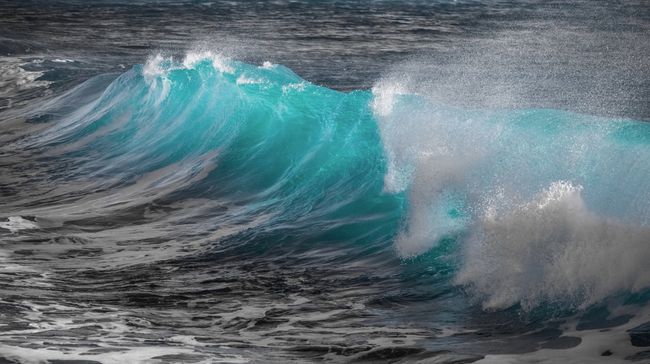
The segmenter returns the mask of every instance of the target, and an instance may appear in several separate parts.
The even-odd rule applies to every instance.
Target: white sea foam
[[[571,322],[564,331],[563,336],[579,338],[581,343],[576,346],[566,349],[543,349],[523,354],[512,354],[486,355],[485,358],[476,362],[478,364],[552,364],[558,363],[579,364],[619,363],[621,364],[634,362],[639,363],[644,363],[648,361],[631,360],[630,358],[637,353],[645,351],[640,347],[631,346],[629,335],[627,331],[641,324],[650,317],[650,309],[646,307],[637,311],[637,316],[625,324],[613,328],[588,330],[576,330],[576,322]],[[607,351],[611,352],[609,356],[602,356]]]
[[[50,86],[51,82],[38,79],[45,73],[38,71],[28,71],[21,67],[28,63],[21,60],[22,59],[7,57],[0,57],[0,97],[10,98],[16,90],[20,91],[25,90]]]
[[[171,57],[166,57],[160,54],[156,54],[149,57],[145,63],[143,69],[143,76],[151,78],[160,76],[166,74],[167,68],[162,64],[165,62],[171,63],[172,60]]]
[[[458,118],[445,112],[420,112],[416,109],[419,105],[412,103],[417,95],[411,94],[405,81],[383,81],[373,88],[373,98],[371,106],[378,122],[387,159],[388,168],[384,178],[384,188],[386,192],[393,193],[407,191],[410,211],[404,228],[397,238],[396,243],[397,254],[404,258],[414,257],[425,252],[437,244],[443,237],[460,232],[463,228],[464,220],[450,216],[449,212],[454,209],[454,203],[457,187],[464,184],[466,172],[484,155],[491,133],[475,133],[474,120]],[[474,146],[471,150],[467,146]]]
[[[146,81],[150,87],[148,97],[154,100],[154,105],[159,106],[167,97],[171,89],[170,81],[167,77],[167,73],[172,69],[173,61],[172,57],[166,57],[160,54],[155,54],[157,55],[148,58],[143,68],[143,74]]]
[[[7,221],[0,222],[0,228],[3,228],[9,230],[13,233],[23,230],[35,229],[39,228],[38,224],[34,221],[28,220],[20,216],[7,217]]]
[[[283,85],[282,87],[282,91],[285,95],[290,92],[294,91],[299,92],[303,92],[305,89],[306,85],[303,81],[299,83],[292,83],[287,85]]]
[[[488,309],[507,307],[520,302],[526,309],[544,302],[567,302],[582,307],[595,303],[611,295],[624,291],[637,291],[650,285],[650,228],[626,225],[618,221],[597,215],[588,210],[581,196],[582,188],[563,181],[559,181],[552,184],[531,201],[518,206],[503,214],[498,214],[488,211],[478,224],[472,237],[465,246],[464,263],[457,277],[457,283],[468,285],[479,295],[484,297],[483,306]]]
[[[254,78],[249,78],[244,75],[240,75],[237,79],[235,84],[239,85],[258,84],[263,83],[263,80]]]
[[[409,205],[408,215],[395,241],[395,249],[401,258],[411,258],[430,250],[447,236],[458,237],[460,262],[456,283],[467,286],[480,300],[486,309],[502,308],[517,304],[530,308],[545,302],[560,302],[583,308],[620,292],[638,291],[650,286],[650,228],[647,223],[647,176],[650,170],[643,162],[650,154],[647,144],[624,141],[617,131],[622,124],[574,114],[543,110],[505,112],[497,111],[474,111],[440,105],[426,96],[413,93],[406,77],[380,81],[374,88],[371,105],[379,127],[387,161],[384,188],[389,193],[406,192]],[[635,129],[641,126],[630,123],[624,125]]]
[[[222,54],[216,52],[210,51],[191,51],[186,54],[184,59],[182,63],[185,68],[194,68],[196,64],[207,59],[211,61],[213,67],[217,70],[222,73],[227,73],[231,74],[235,72],[234,67],[230,63],[230,59]]]
[[[231,64],[230,58],[222,54],[212,51],[188,51],[185,55],[180,63],[176,62],[173,57],[163,55],[158,53],[149,57],[145,63],[143,70],[143,74],[147,77],[155,77],[164,76],[168,72],[178,68],[193,69],[200,63],[206,61],[210,61],[214,69],[222,73],[227,73],[231,74],[235,72],[234,68]]]
[[[372,104],[372,108],[375,114],[381,117],[385,117],[391,114],[397,96],[404,95],[408,93],[407,87],[401,82],[390,80],[382,80],[372,88],[373,97]]]

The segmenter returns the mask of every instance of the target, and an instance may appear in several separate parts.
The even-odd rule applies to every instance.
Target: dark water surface
[[[0,1],[0,363],[293,362],[551,363],[650,362],[647,345],[650,285],[650,117],[650,4],[646,1],[192,1]]]

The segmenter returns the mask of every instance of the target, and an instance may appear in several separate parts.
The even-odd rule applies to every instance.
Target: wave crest
[[[650,157],[650,125],[626,120],[608,120],[556,110],[540,109],[512,110],[473,110],[438,104],[425,94],[411,93],[406,78],[383,80],[373,90],[373,111],[378,123],[387,160],[387,172],[384,179],[385,190],[392,192],[404,191],[408,197],[408,211],[395,242],[396,251],[403,258],[410,258],[426,252],[448,237],[458,243],[460,262],[456,283],[467,286],[482,299],[484,308],[502,308],[520,304],[528,309],[545,302],[567,302],[571,305],[583,307],[620,292],[637,291],[650,286],[650,270],[647,264],[650,258],[650,213],[647,203],[650,198],[650,166],[646,162]]]

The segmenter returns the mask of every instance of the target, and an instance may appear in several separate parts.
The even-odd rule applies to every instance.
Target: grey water
[[[251,62],[272,61],[288,66],[309,81],[343,90],[368,88],[388,71],[405,69],[416,62],[421,77],[429,79],[447,100],[479,105],[484,95],[501,91],[524,93],[516,100],[502,100],[502,106],[529,105],[563,108],[591,113],[648,119],[648,105],[648,68],[650,9],[646,1],[405,1],[95,1],[90,3],[79,1],[3,1],[2,5],[0,54],[5,58],[3,92],[12,92],[10,68],[16,62],[43,59],[44,63],[26,64],[27,69],[46,73],[40,78],[65,88],[99,73],[120,72],[157,51],[177,54],[194,47],[211,47]],[[3,105],[22,100],[18,97],[4,97]],[[51,63],[56,59],[74,61],[67,63]]]
[[[0,2],[0,168],[0,363],[43,363],[384,362],[460,363],[481,362],[608,362],[610,354],[620,362],[650,362],[646,310],[632,312],[626,307],[650,299],[647,289],[583,309],[548,306],[525,312],[518,306],[488,311],[462,287],[451,283],[455,267],[452,243],[443,243],[425,255],[409,260],[400,259],[391,245],[399,216],[387,216],[385,226],[367,233],[381,238],[361,248],[346,245],[318,246],[312,241],[296,243],[300,230],[287,223],[282,237],[254,230],[267,216],[238,218],[223,230],[215,232],[209,222],[242,206],[224,205],[181,192],[142,204],[111,205],[111,188],[125,188],[119,197],[133,201],[146,197],[153,175],[109,185],[65,174],[74,160],[41,155],[26,146],[30,136],[56,123],[57,114],[34,115],[33,107],[58,102],[77,87],[76,102],[58,104],[60,115],[69,115],[84,96],[97,97],[118,76],[160,54],[182,59],[189,52],[209,51],[251,64],[282,64],[309,82],[345,92],[371,89],[385,77],[413,80],[420,92],[441,103],[475,109],[547,108],[618,119],[650,120],[650,3],[646,1],[423,1],[354,0],[196,1],[32,0]],[[102,217],[74,215],[76,210],[87,211],[97,198],[108,207]],[[610,330],[626,341],[603,339],[602,330]],[[63,221],[30,214],[76,216]],[[92,189],[93,198],[83,198]]]

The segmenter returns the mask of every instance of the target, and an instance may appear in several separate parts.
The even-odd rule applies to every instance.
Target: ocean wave
[[[639,291],[650,286],[647,262],[650,257],[650,212],[648,208],[650,167],[646,162],[650,156],[650,124],[625,120],[614,120],[547,109],[503,110],[475,110],[439,104],[433,96],[411,91],[412,77],[402,75],[379,81],[373,90],[372,106],[381,134],[387,162],[384,184],[387,191],[406,193],[409,207],[395,243],[397,254],[408,259],[420,255],[447,239],[455,239],[458,244],[459,265],[454,282],[467,287],[487,309],[505,308],[518,304],[528,310],[546,303],[558,303],[564,306],[584,308],[618,293]]]
[[[179,211],[164,222],[143,220],[148,226],[147,239],[174,240],[174,252],[188,244],[212,239],[214,247],[231,235],[255,228],[255,236],[273,234],[279,241],[293,233],[295,237],[275,250],[290,251],[313,240],[327,240],[329,236],[349,237],[349,242],[384,245],[388,242],[400,210],[400,197],[382,193],[383,157],[378,133],[368,105],[371,95],[367,92],[343,93],[309,83],[285,67],[266,62],[258,66],[242,63],[213,52],[188,53],[182,60],[157,54],[107,83],[107,77],[93,78],[62,95],[30,108],[25,114],[48,121],[46,127],[16,141],[7,148],[28,150],[46,160],[56,183],[31,179],[14,181],[13,185],[46,183],[28,188],[7,214],[36,216],[62,223],[93,219],[113,220],[122,215],[132,216],[135,211],[148,211],[161,206],[182,206],[188,201],[204,201],[201,208]],[[187,228],[187,235],[200,237],[188,242],[178,236]],[[167,259],[168,254],[150,254],[150,260]],[[232,248],[256,239],[249,237],[232,244]],[[179,224],[178,230],[157,227]],[[30,195],[29,191],[49,191]],[[201,249],[187,254],[200,254]]]
[[[182,60],[157,54],[109,82],[106,77],[92,79],[61,96],[30,108],[29,113],[51,121],[48,127],[16,142],[15,147],[37,151],[44,157],[66,162],[63,175],[48,196],[30,196],[30,206],[46,206],[6,213],[32,215],[60,221],[76,221],[82,216],[115,216],[118,212],[158,203],[178,204],[182,201],[208,201],[209,208],[186,211],[168,225],[193,218],[192,229],[205,229],[206,236],[222,238],[240,224],[284,243],[271,249],[288,254],[296,248],[336,241],[359,246],[375,245],[384,251],[393,248],[404,263],[451,239],[458,262],[452,284],[464,285],[490,309],[520,304],[527,308],[558,300],[580,308],[623,291],[638,291],[650,285],[644,263],[648,258],[650,179],[650,128],[647,124],[626,120],[611,120],[550,109],[500,110],[474,110],[441,104],[425,94],[413,92],[405,79],[383,79],[373,89],[344,93],[309,83],[282,65],[242,63],[215,52],[189,52]],[[173,232],[164,228],[162,238]]]

